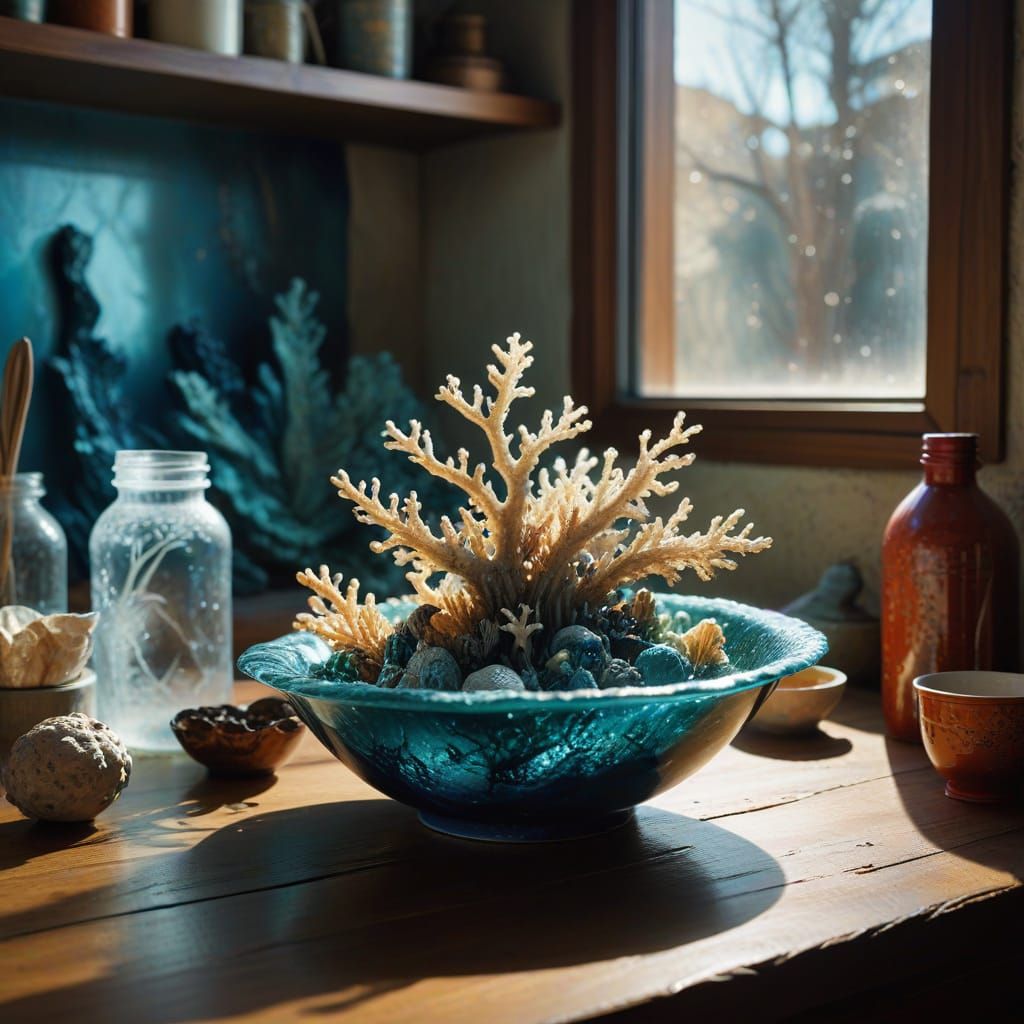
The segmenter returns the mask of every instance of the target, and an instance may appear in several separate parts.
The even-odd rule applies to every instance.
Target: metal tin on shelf
[[[410,77],[412,68],[413,0],[338,0],[338,53],[340,66],[348,69],[402,79]]]

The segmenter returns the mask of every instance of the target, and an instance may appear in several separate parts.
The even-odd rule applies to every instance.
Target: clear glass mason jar
[[[232,686],[231,599],[231,539],[229,527],[219,511],[205,500],[209,466],[204,452],[121,451],[116,454],[113,483],[119,494],[94,525],[90,538],[92,609],[101,612],[95,643],[99,717],[117,731],[129,747],[151,751],[178,749],[169,725],[170,719],[183,708],[224,703],[230,699]]]
[[[45,614],[67,612],[68,595],[67,576],[68,557],[66,537],[60,524],[42,505],[40,499],[46,494],[42,474],[38,472],[17,473],[11,480],[0,478],[0,605],[24,605]]]

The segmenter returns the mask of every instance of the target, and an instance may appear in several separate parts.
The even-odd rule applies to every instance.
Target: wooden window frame
[[[1012,0],[934,0],[931,83],[926,396],[925,401],[754,401],[641,398],[627,392],[622,372],[631,357],[627,315],[644,329],[672,338],[671,223],[673,141],[671,90],[657,89],[643,106],[645,129],[639,169],[620,166],[620,0],[573,0],[572,267],[573,304],[572,355],[574,394],[590,406],[598,437],[612,443],[645,428],[665,429],[679,406],[708,429],[700,442],[701,455],[720,460],[830,466],[908,468],[919,458],[921,433],[932,431],[978,432],[982,460],[993,463],[1003,457],[1003,378],[1009,201],[1009,123],[1012,76]],[[672,0],[636,0],[646,30],[641,41],[641,88],[672,60]],[[636,311],[622,309],[620,268],[621,232],[620,202],[632,204],[630,219],[639,225]],[[631,171],[642,188],[619,195]]]

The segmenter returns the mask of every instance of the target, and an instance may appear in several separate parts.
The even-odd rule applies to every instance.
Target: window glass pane
[[[675,0],[675,80],[674,378],[657,391],[693,397],[923,397],[925,384],[928,139],[931,0]]]

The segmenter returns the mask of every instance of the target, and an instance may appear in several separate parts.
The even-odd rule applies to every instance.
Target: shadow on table
[[[732,746],[747,753],[767,758],[795,761],[823,760],[842,756],[852,750],[852,743],[847,737],[833,737],[820,728],[809,734],[794,736],[777,736],[761,733],[749,728],[742,731],[732,742]]]
[[[951,799],[944,794],[944,780],[934,771],[921,745],[886,739],[885,744],[893,780],[903,807],[920,834],[932,844],[965,860],[1010,873],[1019,879],[1024,879],[1024,806],[1021,802],[999,805],[973,804]]]
[[[466,842],[428,832],[408,809],[385,799],[310,806],[248,817],[209,836],[188,851],[147,859],[136,869],[147,885],[145,913],[127,911],[109,918],[102,891],[90,893],[78,919],[99,918],[87,940],[104,949],[105,973],[93,979],[0,1004],[0,1020],[52,1020],[71,1007],[81,1019],[140,1020],[153,1024],[231,1016],[318,997],[326,1001],[308,1013],[333,1013],[428,977],[518,972],[608,960],[672,948],[732,929],[764,912],[779,896],[786,881],[778,863],[763,850],[717,825],[642,807],[636,822],[602,836],[572,842],[515,846]]]
[[[0,873],[35,858],[69,848],[102,847],[116,833],[93,822],[67,823],[35,821],[19,818],[0,823]],[[275,784],[277,776],[231,779],[217,779],[204,776],[190,787],[175,808],[156,807],[144,814],[134,814],[128,823],[135,831],[141,832],[145,827],[158,828],[157,822],[174,814],[183,818],[201,817],[225,807],[243,810],[257,805],[251,800]],[[0,903],[0,918],[6,927],[10,923]]]

